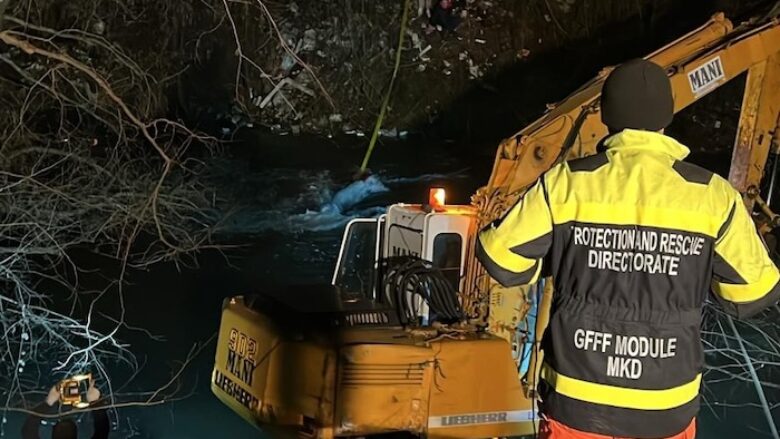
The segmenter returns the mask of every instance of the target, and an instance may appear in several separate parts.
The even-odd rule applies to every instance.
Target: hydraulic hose
[[[391,304],[395,307],[402,324],[407,325],[416,323],[419,311],[418,306],[421,301],[427,304],[429,308],[438,320],[447,321],[458,321],[465,317],[455,288],[445,277],[440,269],[433,266],[430,262],[415,258],[389,260],[382,288],[386,298],[391,299]]]

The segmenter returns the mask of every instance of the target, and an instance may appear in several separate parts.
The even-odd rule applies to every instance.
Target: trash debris
[[[380,129],[379,134],[383,137],[397,137],[398,133],[398,132],[396,128],[393,128],[389,129]]]
[[[421,49],[422,45],[422,41],[419,35],[415,32],[407,28],[406,33],[409,37],[412,43],[412,47],[419,49],[417,50]]]
[[[577,0],[557,0],[557,5],[558,7],[562,12],[566,14],[570,12],[575,4],[576,4]]]
[[[316,48],[317,38],[316,40],[317,32],[313,29],[307,29],[304,33],[303,43],[301,47],[301,51],[312,51]]]
[[[370,98],[375,100],[380,88],[375,84],[385,84],[390,75],[386,68],[395,56],[398,38],[397,27],[391,26],[400,15],[400,5],[395,2],[376,2],[369,8],[336,14],[325,14],[319,19],[312,19],[317,13],[304,7],[305,3],[296,0],[281,3],[274,11],[279,34],[286,44],[286,49],[272,43],[258,53],[247,44],[242,51],[263,70],[259,75],[249,75],[240,108],[248,109],[250,114],[234,118],[232,112],[224,110],[220,129],[225,125],[228,135],[239,126],[249,127],[253,119],[264,127],[281,124],[277,131],[287,131],[295,135],[304,132],[360,134],[358,128],[369,130],[374,114],[362,109]],[[402,47],[403,66],[400,75],[411,75],[411,81],[434,81],[436,76],[446,79],[456,88],[466,87],[466,81],[482,81],[497,68],[506,68],[510,63],[527,60],[535,46],[522,47],[528,40],[516,41],[514,35],[505,31],[513,21],[510,9],[504,3],[493,0],[416,0],[411,6],[412,25],[406,28]],[[579,5],[576,0],[548,0],[551,8],[535,17],[536,24],[553,23],[564,8]],[[391,117],[410,111],[408,98],[399,98],[399,109]],[[543,43],[536,33],[528,39]],[[355,57],[355,50],[360,50],[361,58]],[[435,36],[435,29],[446,32]],[[349,121],[351,126],[345,126],[344,121]],[[422,106],[413,111],[422,112]]]
[[[432,47],[429,43],[419,54],[419,58],[424,61],[428,61],[431,59],[427,58],[424,58],[424,55],[433,48]]]
[[[352,129],[350,130],[344,131],[344,134],[351,135],[353,135],[357,137],[365,137],[365,133],[363,131],[359,130]]]
[[[105,28],[106,26],[104,21],[98,19],[92,26],[92,32],[98,35],[103,35],[105,32]]]
[[[530,55],[530,50],[523,48],[517,52],[517,58],[522,60],[527,59]]]
[[[282,58],[282,63],[281,61],[280,69],[283,71],[288,71],[292,69],[297,63],[297,61],[293,58],[291,54],[287,53],[285,53]]]
[[[430,18],[431,9],[433,5],[433,0],[417,0],[417,19],[424,15]]]
[[[289,85],[302,92],[310,96],[314,96],[315,94],[312,90],[300,84],[291,78],[287,77],[277,83],[273,90],[262,100],[258,106],[260,109],[265,108],[268,104],[275,96],[284,86]],[[292,109],[292,105],[290,104],[290,105]]]
[[[479,66],[473,63],[471,59],[469,59],[468,62],[468,66],[470,79],[477,79],[483,76],[483,73]]]
[[[382,137],[405,139],[408,135],[408,131],[404,130],[399,130],[396,128],[391,128],[387,129],[380,129],[379,134]]]

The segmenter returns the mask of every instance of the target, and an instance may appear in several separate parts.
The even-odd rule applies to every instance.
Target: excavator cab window
[[[377,275],[377,265],[383,218],[376,218],[372,219],[360,218],[351,221],[346,227],[343,238],[336,267],[334,273],[332,284],[341,288],[345,298],[359,298],[370,299],[375,298]]]
[[[460,234],[456,233],[439,233],[434,239],[432,260],[433,266],[439,268],[447,280],[457,292],[459,285],[461,269],[461,259],[463,240]]]

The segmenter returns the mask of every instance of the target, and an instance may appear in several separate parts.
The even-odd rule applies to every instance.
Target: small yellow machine
[[[471,206],[445,205],[443,190],[434,190],[427,205],[392,205],[381,218],[353,220],[346,229],[332,284],[323,288],[295,287],[265,295],[237,296],[225,301],[211,385],[215,395],[242,417],[276,437],[330,438],[399,433],[428,438],[490,438],[533,434],[537,426],[534,393],[540,355],[535,348],[546,326],[552,282],[549,278],[531,287],[503,289],[488,277],[472,255],[477,230],[509,209],[539,175],[559,161],[593,154],[606,131],[599,118],[599,95],[608,68],[531,125],[499,145],[491,179],[473,196]],[[769,153],[780,153],[780,23],[775,15],[735,26],[720,13],[704,25],[646,57],[666,68],[674,89],[677,112],[741,74],[746,72],[746,86],[728,180],[743,193],[763,233],[780,224],[759,191]],[[767,175],[771,194],[777,171],[777,164]]]
[[[60,401],[62,405],[70,405],[76,408],[87,408],[90,404],[87,399],[87,393],[89,389],[92,378],[92,374],[80,374],[64,380],[59,383]]]

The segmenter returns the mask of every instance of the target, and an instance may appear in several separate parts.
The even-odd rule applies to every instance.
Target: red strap
[[[539,439],[632,439],[630,438],[619,438],[576,430],[556,421],[551,419],[541,420]],[[694,418],[684,432],[662,439],[695,439],[696,433],[696,421]]]

